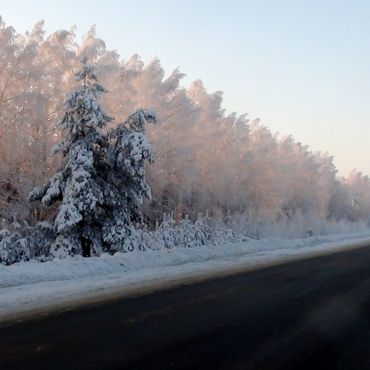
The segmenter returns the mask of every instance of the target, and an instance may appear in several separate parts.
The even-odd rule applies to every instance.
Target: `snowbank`
[[[73,306],[74,302],[94,298],[103,298],[111,294],[120,294],[131,293],[139,288],[153,289],[159,285],[167,286],[190,279],[223,273],[243,268],[247,269],[299,256],[333,252],[337,250],[351,247],[356,243],[370,240],[370,229],[366,232],[289,240],[285,239],[269,238],[258,240],[249,239],[245,242],[205,246],[194,248],[180,248],[140,251],[128,253],[117,253],[113,256],[104,254],[100,257],[83,258],[79,257],[72,257],[60,260],[56,259],[43,263],[34,261],[17,263],[10,266],[0,265],[0,319],[41,310],[46,312],[53,307],[58,308]]]

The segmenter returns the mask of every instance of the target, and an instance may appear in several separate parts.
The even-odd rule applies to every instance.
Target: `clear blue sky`
[[[178,66],[188,76],[184,84],[201,77],[209,91],[224,90],[224,105],[227,111],[247,112],[253,118],[258,117],[274,132],[293,135],[297,140],[318,150],[328,151],[333,155],[340,174],[347,175],[352,167],[370,175],[370,1],[318,0],[232,0],[224,1],[188,0],[184,1],[170,0],[93,0],[87,1],[1,0],[0,12],[5,22],[12,25],[19,31],[29,30],[36,21],[45,19],[47,32],[76,25],[79,35],[85,32],[96,23],[98,36],[106,41],[108,47],[116,49],[124,59],[137,52],[147,62],[158,56],[167,73]]]

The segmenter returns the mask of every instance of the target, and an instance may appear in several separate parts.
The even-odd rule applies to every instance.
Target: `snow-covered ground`
[[[110,296],[130,294],[144,292],[163,287],[168,287],[181,283],[203,279],[210,276],[228,273],[236,270],[256,268],[264,265],[307,256],[328,253],[370,243],[370,230],[363,232],[292,240],[273,238],[257,240],[250,239],[242,243],[222,245],[213,245],[194,248],[177,248],[154,251],[124,253],[87,258],[78,257],[59,259],[43,263],[34,261],[18,263],[10,266],[0,265],[0,320],[35,313],[46,314],[49,310],[70,308],[79,303],[94,300],[103,300]]]

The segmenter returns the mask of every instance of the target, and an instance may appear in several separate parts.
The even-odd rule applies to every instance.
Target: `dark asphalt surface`
[[[69,369],[135,369],[139,370],[154,369],[158,370],[173,369],[254,369],[258,370],[271,369],[334,369],[355,370],[370,369],[370,247],[305,260],[292,262],[286,264],[152,293],[144,296],[118,299],[98,305],[85,307],[43,318],[16,324],[0,324],[0,369],[33,369],[38,370]]]

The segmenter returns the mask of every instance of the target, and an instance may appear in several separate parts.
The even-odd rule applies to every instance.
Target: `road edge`
[[[318,249],[312,246],[309,250],[301,251],[297,250],[297,254],[274,256],[273,253],[267,261],[257,261],[253,264],[244,261],[231,267],[226,265],[212,270],[206,269],[199,271],[193,271],[187,274],[180,274],[177,276],[170,275],[164,279],[150,279],[149,277],[145,280],[129,286],[118,286],[101,291],[101,290],[84,294],[83,291],[78,299],[67,297],[62,301],[55,303],[40,304],[40,306],[27,310],[18,309],[16,312],[0,314],[0,326],[6,326],[30,320],[37,320],[46,317],[60,314],[67,311],[82,309],[109,303],[122,298],[132,298],[183,285],[189,285],[198,283],[209,280],[216,279],[248,272],[291,263],[298,261],[326,256],[333,254],[342,253],[361,248],[370,246],[370,238],[353,241],[341,242],[334,246],[332,245],[326,249]]]

